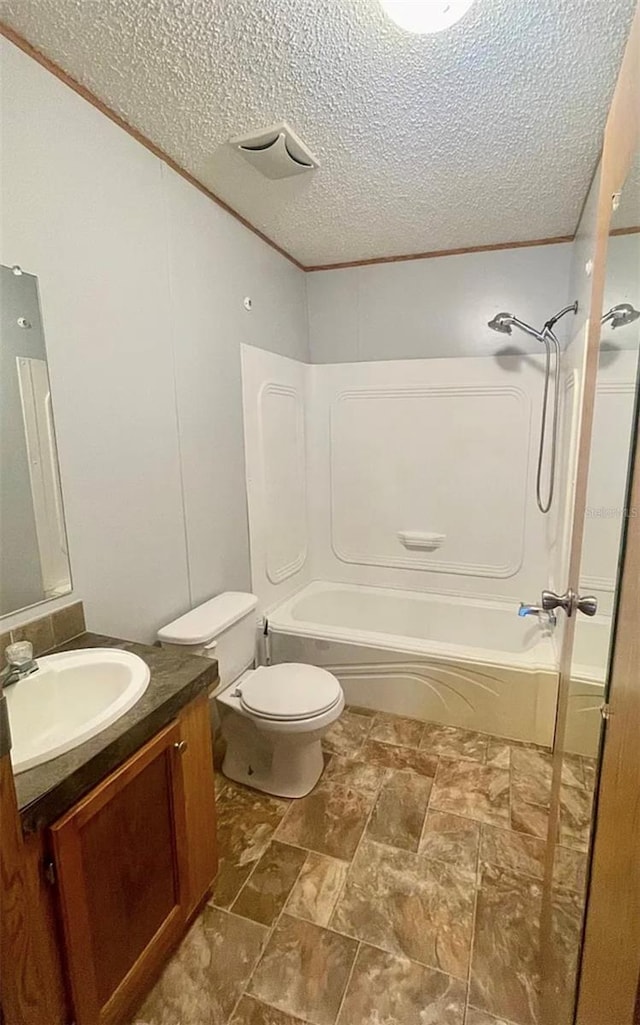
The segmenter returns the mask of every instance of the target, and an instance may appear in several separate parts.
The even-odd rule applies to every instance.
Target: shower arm
[[[542,332],[539,331],[512,315],[510,319],[511,324],[517,327],[522,331],[539,342],[544,342],[544,334],[547,324]]]
[[[601,326],[604,326],[615,319],[616,313],[615,307],[612,307],[607,313],[602,316],[601,321]]]
[[[567,314],[571,312],[575,314],[578,312],[578,302],[576,299],[573,303],[568,305],[562,309],[555,315],[546,322],[543,328],[543,334],[549,332],[552,336],[557,345],[559,344],[556,337],[553,333],[553,328],[557,322]]]

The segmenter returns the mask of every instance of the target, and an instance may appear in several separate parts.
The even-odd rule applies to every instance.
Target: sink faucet
[[[518,614],[519,617],[524,617],[534,615],[538,616],[541,624],[544,620],[549,627],[555,627],[557,622],[557,618],[554,612],[546,610],[540,606],[524,603],[520,603]]]
[[[26,641],[21,641],[9,645],[5,650],[6,666],[0,673],[0,684],[4,687],[8,686],[33,673],[38,669],[38,663],[33,657],[33,647],[31,643]]]

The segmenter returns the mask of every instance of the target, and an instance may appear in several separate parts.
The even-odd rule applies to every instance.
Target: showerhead
[[[640,317],[640,311],[636,310],[630,303],[621,303],[612,307],[602,318],[601,323],[604,325],[610,322],[612,329],[628,325]]]
[[[510,313],[504,312],[498,313],[487,325],[497,332],[511,335],[513,326],[544,344],[548,346],[551,340],[555,346],[559,346],[558,340],[553,332],[553,328],[557,322],[569,312],[577,313],[578,307],[577,301],[561,310],[561,311],[544,324],[542,331],[537,330]]]
[[[514,322],[514,318],[512,314],[505,312],[495,314],[497,315],[487,323],[491,329],[500,333],[511,334],[512,332],[512,323]]]
[[[507,312],[500,312],[492,320],[487,323],[489,327],[499,333],[510,335],[512,334],[512,327],[514,326],[534,338],[539,342],[545,342],[545,335],[519,319],[512,314]]]

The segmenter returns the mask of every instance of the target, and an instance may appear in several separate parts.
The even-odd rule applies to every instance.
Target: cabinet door
[[[8,753],[0,761],[0,1019],[11,1025],[61,1025],[68,1020],[60,956],[56,941],[55,920],[50,889],[43,877],[41,869],[43,859],[42,834],[32,834],[26,839],[22,833],[16,799],[13,771]]]
[[[183,928],[186,916],[187,880],[185,819],[179,724],[175,722],[161,732],[51,828],[72,999],[77,1025],[103,1025],[121,1020],[145,992]]]
[[[183,709],[179,719],[182,747],[182,766],[184,783],[187,841],[188,881],[187,914],[191,914],[200,904],[211,886],[217,871],[216,815],[212,738],[208,696],[203,694]]]

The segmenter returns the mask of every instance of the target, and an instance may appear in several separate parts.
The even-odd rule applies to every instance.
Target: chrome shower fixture
[[[600,323],[603,325],[610,323],[613,330],[614,329],[625,326],[640,318],[640,311],[636,310],[630,303],[621,303],[613,306],[602,318]]]
[[[578,302],[577,300],[563,308],[546,322],[543,328],[543,332],[551,331],[557,322],[568,313],[572,312],[577,315],[578,309]]]
[[[541,331],[522,321],[511,313],[505,312],[498,313],[488,324],[491,329],[501,333],[512,334],[512,326],[516,327],[540,342],[544,343],[548,334],[553,334],[552,330],[556,323],[569,312],[577,313],[578,305],[577,301],[563,308],[545,323]]]
[[[543,334],[524,322],[520,320],[512,314],[507,312],[500,312],[487,324],[491,329],[501,333],[512,335],[512,326],[515,326],[524,332],[530,335],[540,342],[544,341]]]
[[[553,501],[555,482],[560,389],[560,346],[553,329],[556,323],[569,312],[577,313],[578,305],[577,301],[565,307],[547,321],[540,332],[508,312],[498,313],[487,325],[498,333],[511,334],[514,326],[544,344],[546,353],[545,377],[541,426],[536,483],[536,498],[538,507],[543,514],[548,513]],[[550,380],[551,374],[551,350],[553,346],[555,357],[554,400],[548,492],[546,498],[542,498],[542,472],[546,443]],[[628,319],[620,322],[629,323]]]
[[[503,312],[498,314],[487,324],[491,329],[501,333],[510,334],[512,333],[512,324],[514,319],[511,313]]]

